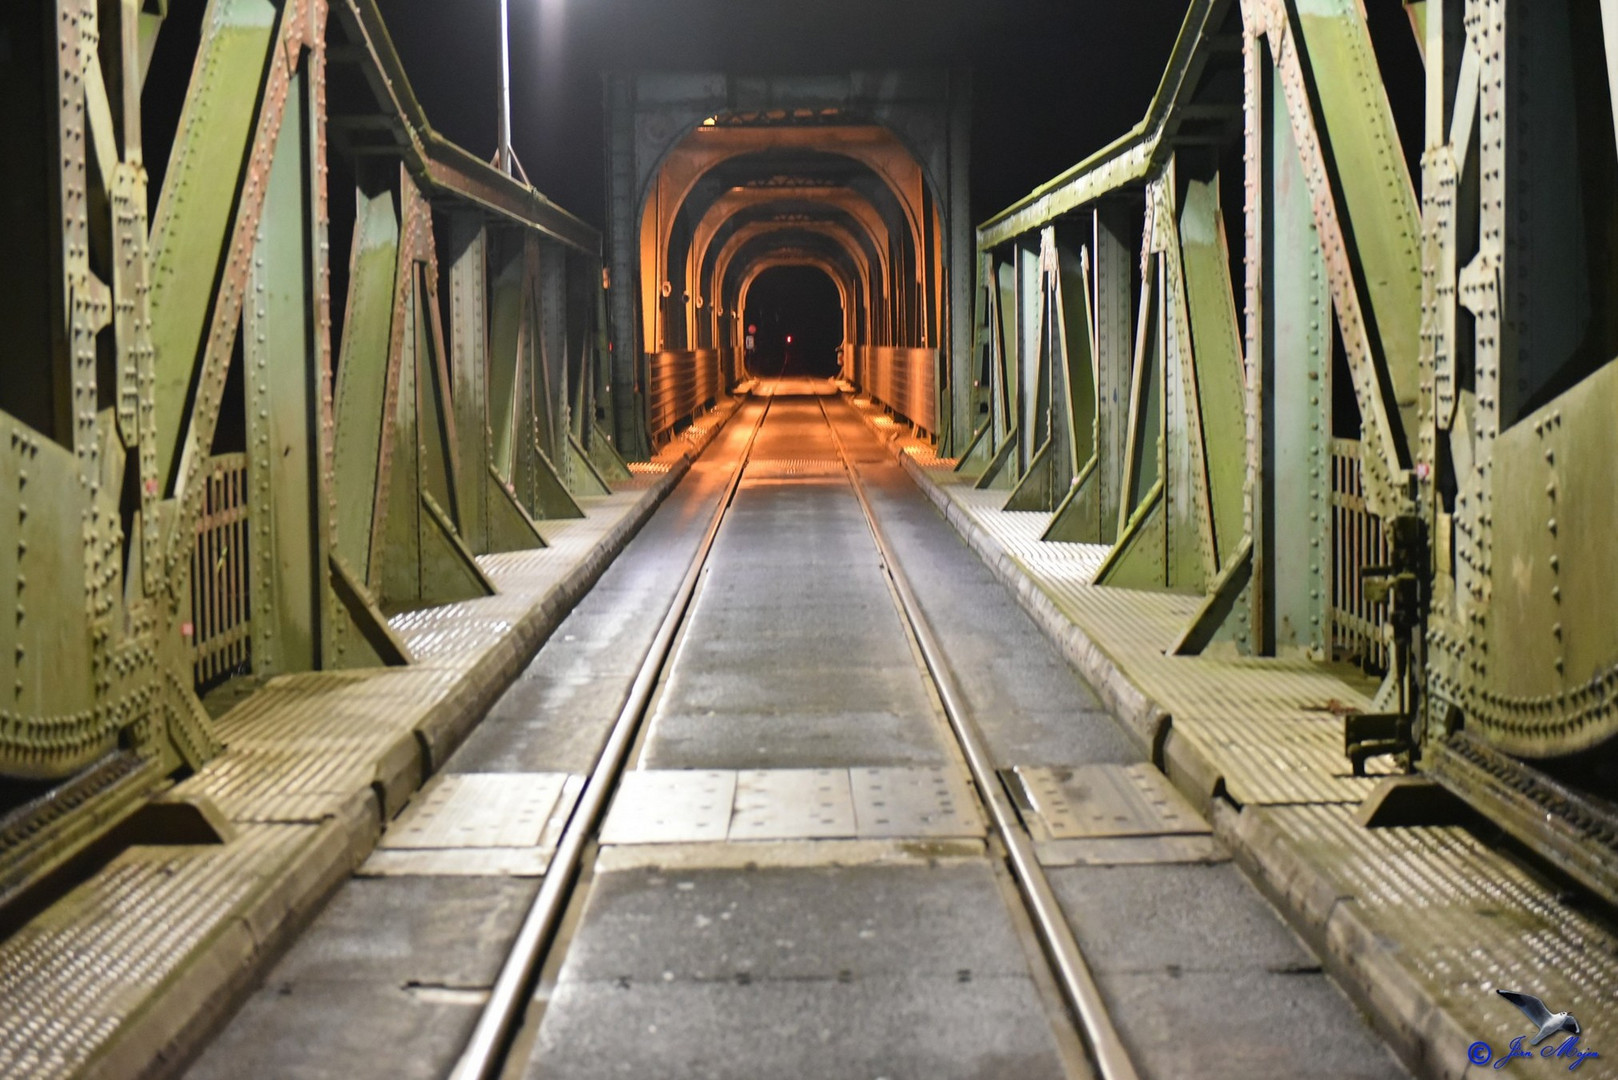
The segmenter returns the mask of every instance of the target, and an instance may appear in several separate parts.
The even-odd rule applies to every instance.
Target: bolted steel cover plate
[[[739,774],[728,840],[790,839],[810,837],[847,838],[856,836],[855,812],[847,769],[781,769],[744,771]]]
[[[726,771],[648,770],[627,773],[607,817],[600,841],[606,845],[782,840],[923,839],[979,838],[986,834],[984,821],[970,786],[955,770],[940,766]]]
[[[378,847],[394,849],[489,848],[517,848],[538,846],[568,776],[563,773],[473,773],[446,775],[416,798],[387,830]]]
[[[937,767],[857,768],[850,771],[859,835],[863,838],[896,838],[977,837],[985,835],[985,826],[974,797],[964,778],[953,769]]]
[[[484,876],[535,877],[544,875],[583,785],[583,778],[561,773],[470,773],[445,775],[418,795],[386,832],[378,846],[357,872],[362,877],[411,876]]]
[[[1034,812],[1030,824],[1043,829],[1045,839],[1059,840],[1111,837],[1210,833],[1210,829],[1159,770],[1147,764],[1124,765],[1091,765],[1058,768],[1020,767],[1015,769]]]
[[[624,773],[601,833],[602,844],[634,844],[724,841],[728,832],[737,779],[734,771],[662,770],[640,770]]]

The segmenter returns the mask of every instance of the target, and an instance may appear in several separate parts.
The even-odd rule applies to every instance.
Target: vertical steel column
[[[460,498],[461,526],[467,543],[475,553],[489,551],[488,462],[492,460],[488,405],[487,229],[476,212],[461,212],[452,216],[449,254],[450,328],[450,355],[459,451],[459,474],[455,481]]]
[[[307,78],[299,74],[290,81],[283,123],[266,186],[263,211],[255,237],[243,331],[250,539],[253,671],[262,675],[314,669],[318,664],[318,636],[327,541],[315,528],[322,488],[315,480],[320,371],[309,304],[311,276],[320,272],[304,224],[308,218],[306,115]]]
[[[1017,447],[1014,456],[1015,474],[1018,479],[1027,471],[1044,426],[1038,416],[1039,336],[1044,301],[1039,251],[1028,243],[1019,242],[1016,248],[1015,275],[1015,341],[1018,358],[1016,386]],[[1037,236],[1031,242],[1037,244]]]
[[[1097,541],[1110,543],[1116,539],[1116,513],[1106,513],[1120,504],[1131,381],[1131,358],[1134,349],[1132,307],[1134,277],[1137,273],[1130,215],[1124,206],[1111,202],[1096,207],[1093,220],[1095,344],[1094,355],[1097,374],[1097,418],[1096,444],[1101,531]]]
[[[1283,86],[1266,62],[1260,84],[1263,209],[1260,254],[1264,297],[1259,326],[1258,383],[1260,442],[1259,481],[1254,485],[1255,603],[1252,648],[1261,654],[1297,647],[1322,657],[1328,645],[1329,568],[1331,547],[1330,507],[1331,297],[1303,167],[1282,103]]]
[[[566,354],[567,345],[566,252],[559,244],[541,242],[539,246],[539,280],[538,377],[544,384],[544,405],[549,409],[546,425],[550,437],[544,451],[566,481],[570,448],[568,444],[569,418]]]

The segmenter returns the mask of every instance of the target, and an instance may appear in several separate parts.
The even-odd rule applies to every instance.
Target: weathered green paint
[[[393,612],[492,594],[494,590],[456,530],[447,502],[453,505],[448,454],[451,440],[445,424],[450,402],[444,401],[448,375],[439,362],[429,309],[436,302],[425,286],[424,268],[417,264],[409,271],[412,278],[403,313],[406,325],[399,362],[399,378],[386,515],[382,535],[379,597],[383,611]]]
[[[278,19],[278,7],[267,0],[211,0],[203,21],[202,41],[152,229],[151,303],[155,352],[154,404],[158,474],[166,485],[174,472],[188,420],[187,410],[237,203],[237,178],[247,154]]]
[[[1021,470],[1004,509],[1028,511],[1054,509],[1058,485],[1065,486],[1064,460],[1067,455],[1065,436],[1067,417],[1061,407],[1058,385],[1062,367],[1061,344],[1055,332],[1053,301],[1054,281],[1046,269],[1052,258],[1053,228],[1041,232],[1038,251],[1019,249],[1019,266],[1017,307],[1023,372],[1021,424],[1031,437],[1027,443],[1019,441]]]
[[[1046,438],[1037,450],[1027,470],[1005,505],[1006,510],[1053,510],[1068,497],[1077,476],[1094,451],[1095,384],[1090,345],[1092,330],[1089,317],[1088,285],[1077,258],[1059,244],[1054,229],[1046,229],[1041,238],[1037,341],[1036,416],[1045,418]]]
[[[407,275],[404,304],[398,315],[404,324],[397,364],[397,392],[393,405],[390,463],[380,482],[386,487],[381,520],[373,524],[372,563],[368,580],[384,612],[390,615],[421,605],[423,598],[421,477],[417,427],[417,336],[414,325],[415,291],[408,282],[416,273],[408,257],[402,259],[401,274]]]
[[[493,281],[491,294],[488,369],[488,422],[491,433],[491,460],[498,473],[509,481],[515,476],[519,438],[519,407],[518,393],[524,312],[524,266],[521,257],[508,259],[500,264]]]
[[[138,756],[136,795],[184,765],[199,768],[218,746],[193,690],[192,561],[207,469],[231,364],[240,363],[246,429],[247,522],[245,567],[233,588],[251,588],[246,622],[258,674],[409,660],[367,583],[399,551],[414,582],[388,599],[405,604],[438,594],[483,595],[489,590],[462,536],[496,500],[467,498],[465,476],[488,477],[487,417],[472,400],[468,440],[457,436],[459,386],[450,386],[450,356],[434,317],[415,322],[406,284],[423,277],[421,311],[436,316],[434,233],[421,192],[495,222],[530,247],[534,237],[578,255],[559,262],[566,292],[598,304],[599,236],[528,189],[430,132],[370,0],[344,6],[343,34],[374,98],[344,94],[344,111],[371,115],[394,140],[391,150],[351,160],[361,184],[338,378],[333,386],[327,265],[326,5],[308,0],[209,0],[155,222],[147,228],[141,90],[167,10],[166,2],[57,0],[40,19],[7,18],[22,80],[39,84],[42,94],[19,103],[45,154],[21,159],[39,183],[10,189],[41,228],[21,239],[39,290],[13,290],[9,312],[38,314],[8,340],[28,356],[6,366],[26,399],[19,415],[0,415],[0,519],[14,523],[0,549],[0,590],[14,615],[0,634],[0,775],[63,779],[113,747]],[[557,363],[541,387],[559,407],[573,386],[599,386],[602,342],[572,370]],[[539,547],[538,533],[504,493],[503,542]],[[484,347],[486,286],[473,285],[467,349]],[[582,344],[589,322],[562,311],[550,329]],[[542,412],[558,437],[569,420],[566,408]],[[394,200],[411,208],[403,228]]]
[[[561,246],[535,241],[538,327],[536,339],[536,407],[541,414],[540,445],[550,460],[569,465],[567,437],[570,427],[567,385],[567,319],[566,286],[567,254]],[[570,481],[572,471],[570,466],[563,476]]]
[[[345,649],[339,657],[338,667],[403,666],[414,662],[410,651],[388,622],[376,598],[340,556],[333,554],[329,561],[330,581],[339,603],[349,621],[345,636]]]
[[[1048,541],[1094,543],[1107,542],[1101,539],[1104,524],[1110,531],[1116,524],[1116,512],[1108,513],[1100,494],[1100,474],[1098,459],[1092,456],[1054,512],[1040,539]]]
[[[1096,454],[1097,402],[1097,375],[1092,347],[1094,327],[1090,311],[1090,285],[1084,264],[1068,248],[1059,245],[1056,250],[1059,294],[1055,306],[1065,359],[1063,381],[1067,446],[1065,480],[1054,494],[1055,510],[1041,539],[1088,538],[1097,531],[1100,503],[1092,497],[1098,475]]]
[[[1022,431],[1019,404],[1019,363],[1020,359],[1018,338],[1017,275],[1014,250],[1007,259],[997,259],[993,265],[996,285],[995,310],[1000,362],[998,374],[1001,380],[1002,392],[1001,424],[1004,440],[1013,441],[1011,433],[1014,429]]]
[[[1259,344],[1258,401],[1261,479],[1255,483],[1254,540],[1260,608],[1253,646],[1258,653],[1298,648],[1323,657],[1329,641],[1331,514],[1330,510],[1331,300],[1317,231],[1291,127],[1278,105],[1283,89],[1272,74],[1265,125],[1265,204],[1261,255],[1264,304]]]
[[[486,548],[488,552],[500,552],[522,550],[546,546],[533,519],[512,492],[507,482],[489,465],[487,471],[490,482],[486,486],[486,501],[489,532]]]
[[[1162,589],[1167,571],[1167,522],[1163,486],[1160,482],[1153,485],[1143,496],[1142,502],[1121,529],[1119,540],[1096,573],[1095,584],[1127,588]]]
[[[475,557],[456,531],[450,514],[425,490],[420,493],[420,604],[433,604],[493,595],[497,590],[475,561]]]
[[[1196,394],[1216,554],[1215,566],[1224,567],[1244,536],[1243,488],[1246,478],[1246,379],[1229,266],[1229,255],[1219,201],[1218,183],[1189,182],[1179,222],[1186,304],[1190,318],[1196,386],[1186,390]]]
[[[1115,204],[1096,208],[1092,215],[1092,288],[1086,290],[1086,299],[1094,295],[1092,322],[1095,342],[1092,359],[1096,400],[1092,457],[1081,470],[1076,483],[1056,512],[1042,539],[1048,540],[1112,544],[1118,536],[1120,493],[1128,428],[1134,320],[1131,313],[1132,281],[1139,272],[1130,255],[1127,217]]]
[[[1211,585],[1204,601],[1193,619],[1167,651],[1168,655],[1197,655],[1214,641],[1227,635],[1229,623],[1250,586],[1253,565],[1251,540],[1244,536]]]
[[[489,552],[489,475],[484,463],[489,459],[487,266],[488,258],[488,231],[479,214],[458,211],[451,217],[450,250],[444,254],[449,265],[450,324],[449,357],[454,384],[453,395],[459,444],[457,487],[462,496],[461,529],[468,545],[476,552]]]
[[[372,527],[377,501],[384,423],[384,402],[398,278],[400,274],[399,225],[391,192],[384,190],[373,195],[356,191],[357,213],[351,257],[349,297],[336,378],[335,439],[336,551],[362,582],[372,580]]]
[[[1612,362],[1502,433],[1493,445],[1493,565],[1487,615],[1488,660],[1471,689],[1475,722],[1498,748],[1535,758],[1583,751],[1618,735],[1618,716],[1611,707],[1580,722],[1579,713],[1600,703],[1593,687],[1618,685],[1618,577],[1613,560],[1613,538],[1618,535],[1618,362]]]
[[[577,497],[596,496],[610,494],[611,488],[604,476],[598,470],[591,455],[570,430],[563,434],[565,445],[563,453],[566,464],[566,485],[571,493]]]
[[[1164,223],[1164,308],[1163,423],[1160,446],[1167,539],[1164,586],[1199,592],[1215,570],[1207,503],[1207,479],[1202,449],[1201,417],[1195,393],[1194,363],[1186,314],[1183,280],[1179,270],[1177,230]]]
[[[593,423],[589,426],[591,436],[586,446],[586,452],[597,474],[608,484],[630,480],[632,475],[627,465],[617,452],[606,433]]]
[[[45,716],[86,711],[95,704],[95,686],[90,676],[92,644],[86,593],[84,508],[76,496],[80,490],[78,460],[72,452],[0,414],[0,437],[5,438],[0,461],[0,520],[15,523],[14,540],[0,545],[0,608],[9,614],[0,621],[0,687],[15,714]],[[74,751],[74,761],[87,761],[117,737],[110,727]]]
[[[1078,254],[1058,240],[1055,244],[1056,264],[1054,277],[1058,290],[1053,308],[1059,320],[1056,337],[1062,344],[1063,365],[1061,383],[1067,420],[1068,480],[1075,478],[1096,453],[1097,381],[1092,345],[1094,326],[1091,314],[1089,275]]]
[[[546,519],[573,518],[583,517],[584,513],[553,463],[536,442],[532,443],[531,454],[518,486],[519,491],[526,491],[530,500],[527,504],[531,513],[537,518]]]
[[[1063,451],[1051,441],[1047,440],[1039,446],[1031,458],[1027,468],[1012,490],[1002,509],[1014,511],[1039,511],[1052,509],[1059,497],[1057,493],[1059,469],[1058,461]]]
[[[1014,486],[1016,477],[1012,467],[1019,441],[1020,429],[1016,424],[1009,429],[1005,438],[990,457],[982,472],[973,483],[976,490],[987,490],[993,488],[1009,488]]]
[[[1412,441],[1419,429],[1420,376],[1418,366],[1422,287],[1420,252],[1421,234],[1419,208],[1359,0],[1299,0],[1299,24],[1324,136],[1334,165],[1334,185],[1343,198],[1340,208],[1367,293],[1364,298],[1404,438]]]
[[[1161,275],[1158,269],[1158,259],[1155,255],[1150,261],[1145,275],[1137,325],[1120,504],[1118,510],[1118,530],[1121,539],[1127,524],[1161,476],[1163,340],[1158,308],[1161,291]]]
[[[252,569],[252,659],[255,672],[262,675],[315,669],[318,665],[326,544],[316,525],[321,488],[310,483],[315,461],[320,376],[309,297],[316,263],[308,232],[307,143],[301,124],[305,83],[295,79],[287,101],[288,120],[283,124],[267,186],[244,310],[243,354],[250,519],[253,524],[249,553]]]
[[[1013,266],[1016,293],[1014,306],[1009,309],[1014,315],[1015,374],[1010,383],[1016,388],[1016,417],[1023,437],[1018,440],[1014,460],[1016,475],[1020,479],[1029,468],[1033,453],[1049,438],[1048,387],[1041,378],[1039,358],[1041,350],[1040,338],[1043,325],[1044,299],[1039,286],[1041,274],[1039,254],[1032,237],[1029,242],[1016,246]]]
[[[417,266],[412,318],[415,335],[415,400],[419,491],[432,497],[453,522],[457,517],[458,500],[454,482],[453,456],[455,452],[453,409],[441,335],[437,333],[438,298],[427,279],[426,268]]]

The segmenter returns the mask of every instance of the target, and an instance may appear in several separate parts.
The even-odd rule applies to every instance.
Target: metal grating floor
[[[451,692],[457,674],[449,669],[419,669],[312,673],[276,678],[220,719],[216,729],[226,750],[176,789],[179,795],[197,793],[212,799],[228,817],[239,822],[315,822],[334,815],[346,801],[368,790],[378,776],[379,766],[394,755],[417,753],[412,727]]]
[[[198,1005],[184,996],[242,959],[228,950],[263,946],[249,937],[266,929],[249,920],[278,919],[294,898],[281,892],[352,857],[376,813],[373,789],[380,780],[396,798],[416,781],[422,753],[421,736],[467,703],[475,666],[495,649],[510,648],[512,626],[545,603],[647,497],[647,489],[686,452],[682,445],[606,495],[581,498],[586,517],[537,523],[546,547],[478,558],[498,592],[495,596],[399,615],[392,622],[420,662],[407,668],[323,672],[275,677],[215,721],[224,752],[174,788],[174,797],[206,796],[237,825],[237,836],[226,845],[130,847],[0,944],[0,1078],[74,1076],[117,1039],[126,1020],[170,1009],[182,1020]],[[509,848],[463,848],[468,866],[449,870],[415,867],[405,872],[541,873],[582,782],[569,777],[535,845]],[[403,860],[440,858],[447,849],[395,849]],[[344,823],[333,844],[332,817]]]
[[[76,1074],[125,1018],[254,892],[285,871],[286,861],[316,832],[311,826],[247,826],[233,843],[221,846],[130,848],[99,873],[0,944],[0,1076],[42,1080]]]
[[[1502,988],[1528,992],[1578,1016],[1587,1028],[1589,1046],[1604,1053],[1578,1070],[1581,1075],[1615,1075],[1608,1061],[1618,1015],[1618,933],[1567,904],[1554,884],[1539,879],[1459,827],[1364,828],[1353,822],[1349,806],[1268,807],[1262,811],[1309,863],[1324,867],[1336,886],[1377,933],[1399,942],[1398,960],[1444,1008],[1481,1037],[1498,1036],[1523,1020],[1492,991]]]

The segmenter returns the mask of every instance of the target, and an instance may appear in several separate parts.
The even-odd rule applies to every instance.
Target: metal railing
[[[1387,564],[1388,546],[1381,518],[1368,511],[1364,496],[1361,445],[1357,440],[1333,439],[1331,445],[1332,580],[1331,599],[1331,652],[1333,659],[1348,660],[1385,672],[1389,663],[1389,647],[1384,628],[1388,619],[1387,603],[1368,602],[1360,572],[1366,566]]]
[[[230,453],[210,458],[205,478],[203,512],[198,521],[191,568],[192,592],[192,640],[194,679],[201,687],[250,664],[251,618],[248,549],[250,528],[246,454]]]
[[[697,350],[668,350],[650,354],[648,360],[648,423],[652,444],[657,445],[672,435],[680,424],[713,404],[726,389],[724,371],[728,357],[724,355],[728,350],[701,349]]]
[[[933,434],[937,432],[937,349],[861,346],[854,351],[854,383],[864,392],[926,433]]]

